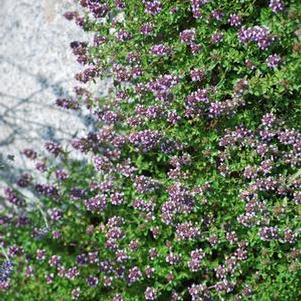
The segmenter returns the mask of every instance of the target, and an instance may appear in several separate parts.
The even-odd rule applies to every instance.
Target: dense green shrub
[[[1,300],[163,300],[300,300],[300,262],[301,142],[301,102],[300,98],[301,58],[300,1],[210,0],[140,0],[114,1],[80,0],[86,14],[82,16],[77,12],[69,12],[64,15],[95,35],[92,43],[72,41],[71,49],[85,69],[75,77],[83,83],[99,79],[114,78],[113,88],[106,97],[95,97],[82,86],[75,88],[75,97],[71,99],[57,99],[56,104],[64,109],[79,110],[88,108],[95,123],[95,130],[73,141],[66,147],[54,142],[44,145],[49,154],[45,158],[28,148],[22,154],[35,162],[38,170],[47,176],[47,183],[38,183],[35,176],[23,174],[15,187],[6,189],[5,200],[12,205],[0,217],[0,227],[3,252],[7,256],[1,270]],[[36,196],[33,201],[23,195],[22,188],[32,189]],[[82,152],[83,160],[73,160],[72,152]]]

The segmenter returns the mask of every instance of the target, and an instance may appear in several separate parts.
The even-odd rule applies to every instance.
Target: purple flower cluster
[[[232,99],[228,99],[224,101],[220,101],[212,102],[210,103],[208,111],[208,115],[213,118],[220,117],[218,116],[225,115],[232,115],[236,113],[237,109],[245,105],[245,102],[243,98],[239,97],[233,97]]]
[[[198,249],[191,251],[190,257],[190,261],[188,262],[188,266],[189,268],[192,272],[196,272],[200,270],[201,264],[202,259],[205,257],[205,254],[203,250],[201,249]]]
[[[90,65],[92,66],[89,66],[83,71],[75,75],[75,79],[81,82],[86,83],[94,78],[98,75],[98,69],[94,65]]]
[[[19,197],[13,189],[9,187],[7,187],[4,191],[5,196],[5,200],[6,200],[10,203],[18,207],[21,207],[25,205],[25,201]]]
[[[49,184],[36,184],[35,187],[36,191],[46,196],[53,197],[53,198],[57,198],[59,196],[59,192],[57,188],[53,185]]]
[[[176,227],[176,237],[180,240],[191,240],[199,237],[201,233],[199,227],[192,224],[192,222],[183,222],[185,223],[178,224]]]
[[[158,100],[165,101],[169,99],[170,99],[171,93],[171,89],[176,86],[179,82],[179,77],[174,75],[166,74],[158,77],[158,78],[151,81],[147,84],[147,89],[151,91]]]
[[[76,288],[71,291],[71,297],[74,301],[75,300],[79,299],[81,290],[80,289],[79,287]]]
[[[130,40],[132,37],[131,33],[130,33],[127,31],[123,29],[122,29],[118,31],[116,35],[117,40],[123,42]]]
[[[93,42],[94,42],[94,46],[99,46],[106,43],[107,41],[107,37],[105,36],[96,34],[94,37]]]
[[[98,2],[100,1],[91,0],[87,0],[87,6],[91,12],[94,16],[96,18],[102,18],[106,16],[109,11],[109,6],[106,4],[102,4]]]
[[[56,104],[57,106],[65,109],[78,110],[79,110],[79,104],[76,100],[63,98],[58,98],[60,99],[56,99]]]
[[[87,55],[87,51],[88,43],[84,42],[73,41],[75,42],[71,42],[70,46],[72,50],[73,54],[77,57],[78,64],[79,63],[83,65],[84,65],[88,63],[89,59]]]
[[[138,150],[143,152],[147,152],[155,149],[158,145],[162,136],[158,131],[146,130],[141,131],[135,132],[129,135],[129,142]]]
[[[95,212],[101,212],[106,208],[107,204],[107,200],[105,195],[97,195],[97,196],[90,198],[84,201],[85,206],[88,211]]]
[[[205,285],[199,284],[192,284],[192,286],[188,288],[188,291],[191,297],[191,300],[194,301],[202,300],[204,297],[205,292],[206,294],[207,288]]]
[[[259,235],[262,240],[267,241],[275,239],[278,239],[278,231],[279,231],[277,227],[264,227],[260,229]]]
[[[189,95],[187,97],[185,103],[185,115],[188,117],[199,116],[202,112],[203,111],[201,105],[209,102],[208,90],[206,89],[197,89],[199,90],[193,92]]]
[[[134,181],[134,186],[137,191],[142,194],[146,193],[150,193],[155,191],[156,190],[160,187],[160,184],[156,181],[149,177],[143,176],[143,175],[141,176],[137,176]]]
[[[12,274],[13,270],[13,263],[11,261],[7,260],[3,262],[0,268],[0,283],[8,283]]]
[[[237,218],[238,222],[246,227],[254,227],[258,228],[259,237],[264,241],[277,240],[284,242],[293,243],[295,239],[296,235],[293,229],[288,228],[282,235],[278,224],[271,223],[275,209],[270,207],[270,204],[266,202],[267,196],[271,197],[275,195],[279,198],[291,198],[293,201],[299,193],[299,185],[291,183],[289,174],[285,176],[278,173],[276,166],[288,166],[290,171],[301,165],[301,150],[298,146],[301,140],[301,134],[295,130],[290,130],[281,128],[281,124],[273,113],[267,113],[262,117],[260,126],[257,131],[252,132],[242,127],[228,133],[220,140],[220,144],[224,149],[219,155],[220,163],[219,169],[222,174],[231,176],[231,162],[234,151],[241,153],[250,150],[257,154],[259,158],[256,165],[252,164],[247,165],[242,172],[243,176],[250,182],[241,194],[241,198],[245,203],[245,212]],[[281,206],[277,212],[284,213],[286,208]],[[275,218],[277,221],[281,221],[283,216],[278,214]],[[225,164],[226,159],[228,163]],[[265,192],[265,199],[263,196]]]
[[[150,49],[150,53],[151,53],[156,56],[162,57],[171,55],[172,51],[172,49],[168,46],[164,44],[155,44],[157,45],[153,45]]]
[[[262,26],[253,26],[255,27],[251,27],[247,28],[243,27],[239,30],[238,36],[241,43],[247,43],[251,41],[255,42],[260,49],[264,50],[268,48],[274,40],[274,38],[271,34],[269,28]]]
[[[93,288],[97,287],[97,286],[99,282],[99,281],[98,277],[91,275],[89,275],[86,279],[86,281],[88,285],[89,286]]]
[[[162,205],[161,212],[161,218],[163,223],[167,224],[171,224],[175,218],[179,213],[190,213],[193,209],[195,205],[195,200],[192,193],[187,189],[180,184],[177,183],[168,188],[169,197],[167,201]],[[183,227],[184,229],[186,224],[184,224]],[[180,226],[179,230],[182,228]],[[180,236],[182,234],[179,232]]]

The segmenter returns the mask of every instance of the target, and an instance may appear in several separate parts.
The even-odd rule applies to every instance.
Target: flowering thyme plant
[[[46,143],[44,156],[30,149],[23,150],[23,156],[35,163],[37,171],[21,175],[16,183],[6,189],[4,198],[7,208],[0,216],[1,245],[9,251],[1,269],[0,292],[2,300],[110,300],[114,301],[169,300],[283,300],[294,301],[300,298],[300,269],[301,137],[300,76],[301,28],[301,1],[211,0],[77,0],[85,13],[66,12],[64,16],[95,36],[92,42],[73,41],[70,46],[83,70],[75,76],[79,83],[70,99],[56,99],[56,105],[67,110],[88,109],[94,122],[94,130],[73,140],[66,146],[50,141]],[[113,85],[107,97],[97,97],[87,90],[85,82],[113,78]],[[24,189],[32,191],[36,201],[24,196]],[[71,153],[81,153],[83,160],[75,160]],[[45,175],[46,181],[37,180],[36,172]]]

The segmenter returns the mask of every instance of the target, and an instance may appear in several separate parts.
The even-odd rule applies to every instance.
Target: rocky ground
[[[55,140],[63,142],[84,131],[88,123],[88,119],[84,116],[68,112],[55,107],[54,102],[57,97],[71,95],[75,83],[74,76],[81,68],[76,62],[70,50],[69,45],[71,41],[89,39],[78,26],[64,18],[62,14],[74,6],[71,0],[22,0],[18,1],[0,0],[0,133],[0,178],[5,181],[13,177],[17,170],[24,169],[28,167],[19,154],[22,149],[29,147],[40,150],[46,140]],[[101,83],[96,87],[100,93],[105,93],[109,84]]]

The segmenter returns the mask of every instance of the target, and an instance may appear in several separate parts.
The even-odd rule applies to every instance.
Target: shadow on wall
[[[0,56],[0,62],[8,64],[17,69],[20,74],[24,73],[35,81],[38,89],[25,97],[18,97],[11,94],[4,93],[0,91],[0,189],[7,185],[16,182],[17,177],[23,172],[27,171],[26,164],[24,156],[17,156],[23,148],[33,145],[34,149],[37,144],[42,146],[46,140],[60,141],[63,136],[65,140],[70,140],[76,136],[78,131],[71,132],[67,130],[62,126],[70,117],[77,118],[79,123],[83,125],[87,125],[87,118],[83,114],[66,111],[52,104],[42,102],[46,89],[53,96],[52,103],[55,98],[62,97],[70,97],[64,88],[62,84],[67,82],[68,80],[53,82],[41,75],[35,75],[22,66],[18,65],[7,58]],[[28,107],[33,107],[40,108],[40,114],[45,114],[44,120],[40,121],[35,119],[35,114],[26,113]],[[51,116],[57,116],[58,122],[48,122],[47,117]],[[16,155],[19,162],[15,163]]]
[[[45,77],[41,75],[34,75],[24,68],[7,59],[0,55],[0,61],[5,62],[17,68],[20,73],[25,73],[35,79],[36,83],[40,88],[25,98],[14,96],[0,91],[0,127],[6,132],[0,136],[0,147],[14,143],[16,137],[21,140],[31,142],[28,133],[22,125],[22,124],[26,124],[26,128],[30,127],[31,124],[34,128],[39,128],[42,140],[56,139],[55,135],[61,133],[70,138],[74,137],[75,133],[71,134],[62,128],[52,126],[38,122],[30,118],[30,114],[24,114],[22,106],[27,106],[31,104],[39,106],[41,104],[36,96],[43,93],[46,90],[50,90],[54,97],[62,97],[60,96],[69,97],[68,93],[62,88],[62,83],[67,82],[66,80],[52,83]],[[56,111],[62,113],[61,109],[43,102],[43,109],[50,109],[52,114]],[[68,115],[74,115],[74,113],[63,111],[67,121]],[[8,104],[1,100],[2,97],[10,100]],[[79,116],[77,117],[84,118],[83,116]],[[6,139],[2,137],[6,135]],[[9,104],[13,103],[13,105]]]

